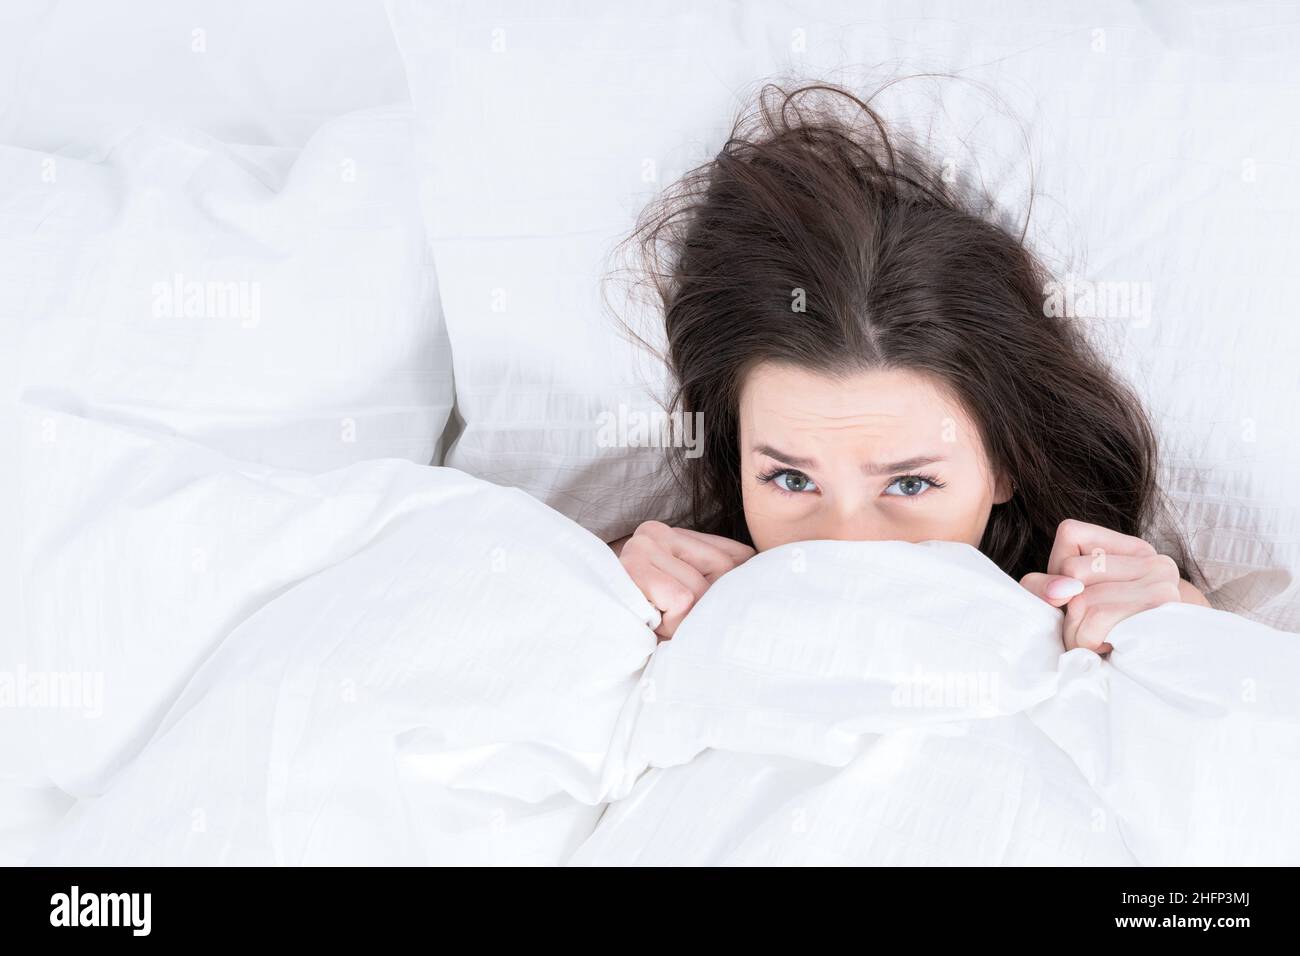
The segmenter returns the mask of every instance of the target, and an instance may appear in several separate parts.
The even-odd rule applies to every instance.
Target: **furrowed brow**
[[[905,473],[946,459],[941,455],[925,454],[898,461],[885,463],[868,463],[862,466],[863,472],[870,475],[881,475]],[[815,468],[817,464],[815,459],[800,457],[788,454],[765,444],[759,444],[753,448],[755,453],[764,455],[792,468]]]
[[[864,473],[871,475],[884,475],[906,473],[933,463],[947,460],[941,456],[927,454],[894,462],[877,464],[869,463],[863,466]]]
[[[790,455],[765,444],[760,444],[754,447],[754,452],[772,458],[785,465],[795,468],[812,468],[816,466],[816,460],[809,458],[804,458]]]

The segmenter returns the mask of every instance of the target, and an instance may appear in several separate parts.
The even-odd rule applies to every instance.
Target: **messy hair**
[[[1157,437],[1139,398],[1107,365],[1071,319],[1050,314],[1043,301],[1052,278],[1018,233],[999,223],[993,199],[968,184],[959,186],[915,143],[891,131],[870,103],[838,84],[812,83],[789,90],[770,82],[739,117],[718,155],[687,173],[646,207],[626,243],[634,249],[644,278],[653,292],[672,383],[667,413],[703,416],[702,454],[671,447],[665,465],[680,508],[668,521],[752,544],[742,505],[738,405],[746,374],[758,363],[776,363],[835,376],[875,370],[905,370],[922,374],[958,399],[979,430],[991,469],[1012,482],[1011,499],[993,506],[979,549],[1013,578],[1045,570],[1059,524],[1069,517],[1141,537],[1160,520],[1182,577],[1203,582],[1157,483]],[[792,316],[793,290],[803,290],[803,314]]]

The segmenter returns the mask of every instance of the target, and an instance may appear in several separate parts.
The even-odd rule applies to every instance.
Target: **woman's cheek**
[[[790,522],[780,520],[761,505],[751,505],[747,502],[745,506],[746,523],[756,551],[763,551],[792,541],[799,540],[798,525]]]
[[[897,502],[880,510],[869,523],[872,527],[850,528],[828,526],[817,517],[816,509],[783,499],[774,502],[765,500],[771,492],[767,489],[743,492],[742,499],[748,530],[757,552],[789,543],[813,539],[850,537],[862,540],[902,540],[916,542],[931,540],[960,541],[979,548],[989,513],[988,503],[978,500],[968,501],[949,498],[941,502]]]
[[[815,510],[805,503],[782,498],[768,488],[744,491],[742,500],[747,526],[756,551],[763,551],[785,544],[824,536],[815,519]]]
[[[950,498],[943,501],[898,503],[895,537],[915,542],[938,540],[962,542],[978,547],[981,542],[986,515],[979,515],[977,502],[964,502]]]
[[[988,501],[977,500],[961,503],[961,513],[952,515],[949,519],[953,532],[949,539],[964,542],[978,548],[982,540],[992,506]]]

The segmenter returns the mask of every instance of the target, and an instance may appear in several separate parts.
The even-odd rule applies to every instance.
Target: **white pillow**
[[[1063,278],[1151,286],[1153,308],[1089,320],[1092,332],[1149,401],[1166,443],[1164,479],[1219,601],[1274,626],[1300,631],[1300,491],[1288,477],[1300,473],[1295,368],[1300,357],[1300,325],[1285,318],[1298,268],[1284,233],[1300,212],[1300,168],[1285,124],[1258,119],[1293,115],[1300,25],[1274,22],[1269,8],[1241,10],[1199,3],[1176,21],[1125,5],[1097,17],[1023,2],[989,29],[987,9],[963,3],[936,4],[922,20],[881,0],[833,0],[815,6],[767,0],[738,7],[673,0],[646,8],[581,0],[546,18],[525,0],[490,0],[468,9],[389,0],[389,13],[404,57],[417,115],[425,210],[438,263],[465,430],[447,456],[448,464],[527,489],[604,536],[622,533],[660,506],[632,494],[660,458],[652,449],[600,448],[597,419],[624,403],[642,408],[663,377],[650,365],[640,376],[596,296],[608,253],[654,190],[718,149],[737,109],[751,101],[762,79],[785,72],[873,89],[892,76],[928,71],[961,73],[963,80],[900,83],[875,101],[888,120],[907,127],[959,175],[981,179],[997,193],[1011,225],[1022,221],[1034,185],[1029,242]]]
[[[422,224],[414,206],[415,189],[406,106],[356,112],[322,125],[304,149],[232,147],[182,128],[136,127],[93,163],[9,148],[0,152],[9,192],[4,238],[21,248],[34,269],[26,288],[29,324],[22,368],[23,400],[38,407],[183,436],[237,459],[317,472],[367,459],[397,457],[428,464],[453,404],[450,361]]]
[[[342,114],[407,99],[404,72],[382,5],[376,0],[333,5],[325,12],[317,0],[280,0],[272,5],[256,0],[140,0],[118,8],[92,0],[12,0],[0,5],[0,144],[81,156],[143,122],[186,126],[230,143],[302,147],[321,124]]]
[[[490,5],[473,11],[394,2],[389,8],[417,109],[417,148],[424,177],[423,206],[434,251],[455,366],[457,409],[463,427],[443,462],[489,480],[525,489],[607,540],[623,535],[649,516],[663,517],[665,503],[655,500],[660,449],[611,444],[601,426],[655,412],[666,379],[662,367],[633,351],[602,301],[601,279],[611,265],[606,259],[642,203],[694,158],[684,146],[692,129],[718,127],[730,109],[730,97],[717,83],[700,84],[690,65],[690,42],[676,52],[661,43],[682,17],[674,12],[662,25],[637,23],[605,6],[581,4],[570,18],[540,18],[526,5]]]

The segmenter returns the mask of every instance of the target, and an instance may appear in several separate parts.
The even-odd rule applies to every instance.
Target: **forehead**
[[[929,377],[903,370],[881,370],[834,376],[785,365],[762,363],[751,370],[744,380],[739,405],[741,427],[751,439],[774,441],[781,438],[869,439],[892,446],[918,442],[933,444],[937,438],[953,444],[969,444],[971,422],[959,403]]]

